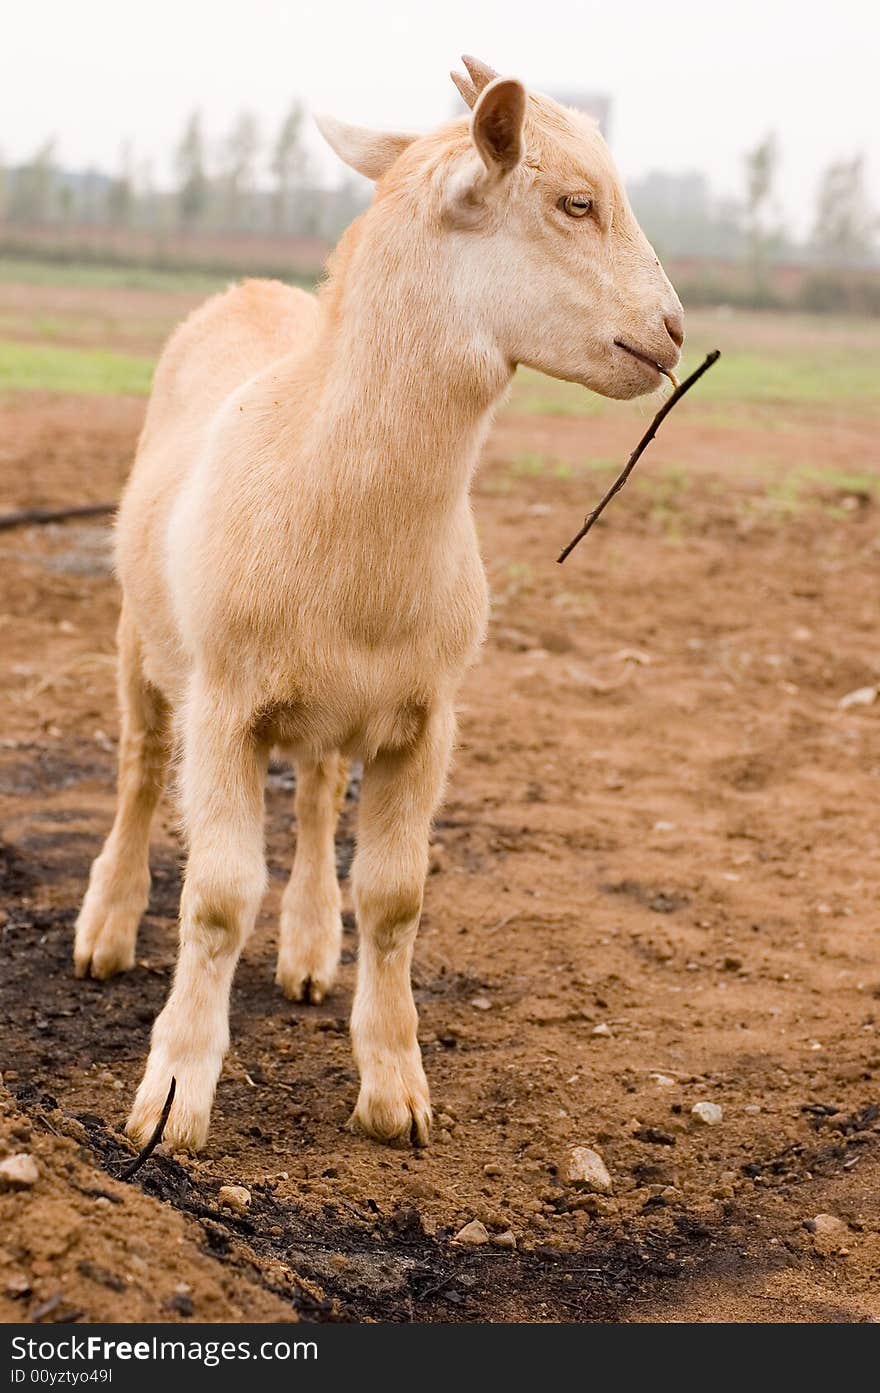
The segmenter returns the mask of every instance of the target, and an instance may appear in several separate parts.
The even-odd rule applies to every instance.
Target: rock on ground
[[[696,1122],[709,1126],[719,1125],[723,1119],[723,1110],[720,1105],[706,1101],[695,1103],[691,1110],[691,1114]]]
[[[0,1189],[28,1189],[35,1185],[39,1178],[39,1170],[32,1156],[27,1153],[17,1153],[0,1162]]]
[[[570,1184],[601,1194],[609,1194],[612,1188],[612,1179],[603,1159],[599,1153],[592,1148],[577,1146],[570,1151],[564,1176]]]
[[[218,1200],[220,1205],[231,1209],[239,1213],[245,1213],[251,1204],[251,1195],[248,1189],[239,1185],[223,1185],[218,1192]]]
[[[476,1246],[485,1244],[490,1241],[488,1230],[480,1220],[474,1219],[459,1230],[453,1241],[460,1244]]]

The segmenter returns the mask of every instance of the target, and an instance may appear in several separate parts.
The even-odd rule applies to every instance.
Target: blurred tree
[[[153,164],[151,158],[142,158],[137,164],[133,172],[133,183],[135,191],[135,220],[140,226],[154,227],[160,222],[160,212],[164,212],[166,222],[168,217],[167,195],[163,195],[160,200],[155,187]]]
[[[175,160],[178,177],[177,208],[179,220],[184,226],[193,227],[203,219],[208,200],[208,186],[204,163],[204,145],[199,112],[194,112],[189,119],[177,151]]]
[[[134,208],[135,196],[134,161],[131,141],[125,141],[121,148],[118,174],[108,184],[106,195],[106,216],[111,225],[124,227],[131,225]]]
[[[745,157],[746,175],[746,211],[748,244],[756,291],[762,292],[766,289],[767,263],[778,233],[770,229],[769,219],[773,206],[774,189],[779,159],[776,139],[772,131]]]
[[[295,100],[281,126],[270,162],[270,168],[275,180],[273,199],[273,223],[276,231],[290,230],[291,198],[294,191],[304,183],[308,165],[308,157],[302,142],[303,109],[301,103]]]
[[[76,205],[74,190],[69,182],[63,181],[57,192],[57,196],[54,200],[60,219],[61,223],[73,223],[77,212]]]
[[[225,193],[225,219],[228,226],[235,229],[248,225],[252,220],[252,210],[249,205],[255,187],[256,161],[260,146],[259,130],[256,119],[252,113],[245,111],[239,115],[225,144],[224,157],[223,182]]]
[[[25,222],[42,222],[50,220],[53,210],[56,174],[55,149],[55,139],[51,138],[43,144],[29,162],[13,171],[8,200],[8,213],[10,220]]]
[[[839,264],[858,263],[869,259],[876,246],[876,238],[880,222],[870,205],[865,183],[864,155],[857,155],[851,159],[832,163],[824,173],[819,189],[812,244],[823,259]]]

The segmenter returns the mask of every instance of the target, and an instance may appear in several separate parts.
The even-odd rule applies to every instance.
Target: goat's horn
[[[478,94],[494,79],[498,76],[497,72],[487,65],[470,55],[462,55],[462,60]]]
[[[449,73],[452,80],[466,104],[469,108],[473,108],[477,100],[478,95],[478,91],[464,75],[453,70]]]

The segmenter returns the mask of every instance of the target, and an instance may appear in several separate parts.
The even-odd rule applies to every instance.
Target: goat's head
[[[399,214],[399,236],[413,235],[430,248],[426,274],[444,274],[458,300],[465,299],[474,330],[511,364],[524,363],[545,373],[582,384],[608,397],[630,398],[654,389],[660,381],[659,370],[675,368],[683,339],[682,306],[632,212],[608,150],[595,122],[466,57],[469,78],[453,72],[453,80],[473,114],[424,137],[368,131],[323,118],[318,126],[343,161],[379,184],[374,210]]]

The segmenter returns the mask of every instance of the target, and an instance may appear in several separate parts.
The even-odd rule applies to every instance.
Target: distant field
[[[68,286],[101,289],[132,289],[154,291],[203,291],[208,294],[228,284],[231,277],[186,270],[160,270],[141,267],[131,267],[52,262],[0,257],[0,284]]]
[[[69,265],[0,257],[0,390],[39,390],[110,395],[147,393],[154,359],[168,333],[201,299],[231,283],[224,276],[95,265]],[[866,415],[880,411],[880,329],[876,320],[705,309],[689,313],[684,369],[693,368],[709,348],[721,347],[723,358],[681,410],[726,421],[731,411],[748,404],[776,427],[788,419],[775,409],[850,408]],[[574,386],[523,369],[516,376],[509,408],[532,416],[575,417],[650,414],[650,400],[620,406]]]

